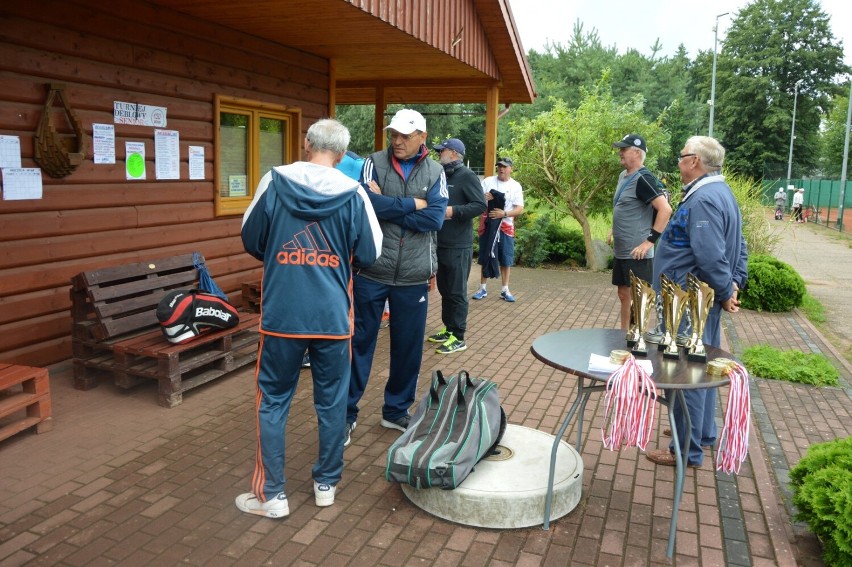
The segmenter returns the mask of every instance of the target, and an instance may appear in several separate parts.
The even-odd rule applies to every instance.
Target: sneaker
[[[390,429],[395,429],[403,432],[406,431],[410,423],[410,419],[411,419],[409,415],[405,415],[392,421],[383,418],[381,421],[381,426]]]
[[[261,502],[253,493],[244,493],[235,498],[235,503],[238,509],[244,512],[270,518],[277,519],[287,517],[289,514],[288,500],[284,492],[280,492],[273,498],[266,502]]]
[[[380,329],[383,329],[389,327],[390,321],[389,315],[388,317],[383,317],[380,323]]]
[[[311,365],[309,355],[306,351],[303,356],[303,359],[301,364],[301,368],[309,368]]]
[[[444,327],[435,334],[429,336],[427,340],[434,343],[440,343],[442,344],[448,341],[453,335],[448,331],[446,327]]]
[[[336,487],[335,485],[331,485],[314,481],[313,487],[314,485],[315,502],[316,506],[321,507],[331,506],[334,502]]]
[[[508,302],[514,302],[516,301],[513,295],[507,291],[503,291],[502,293],[501,291],[501,298]]]
[[[475,293],[473,294],[472,299],[476,300],[480,300],[486,298],[487,296],[487,291],[484,289],[480,289]]]
[[[439,347],[436,350],[437,353],[442,354],[448,354],[463,351],[467,349],[465,342],[450,334],[450,338]]]
[[[356,421],[350,424],[346,424],[345,429],[344,443],[343,446],[346,447],[350,445],[351,441],[351,433],[355,430],[356,426]]]

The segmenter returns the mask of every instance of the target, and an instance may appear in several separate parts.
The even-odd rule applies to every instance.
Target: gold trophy
[[[679,351],[676,337],[683,317],[689,304],[689,293],[681,288],[676,282],[662,273],[660,276],[663,316],[665,327],[665,332],[659,348],[664,351],[663,356],[667,358],[679,358]]]
[[[691,273],[687,273],[687,286],[689,297],[689,308],[692,325],[692,334],[688,351],[688,359],[696,361],[707,361],[707,356],[705,346],[702,338],[707,319],[714,302],[714,291],[709,285],[701,281]]]
[[[631,269],[630,273],[631,287],[631,308],[634,322],[628,337],[628,344],[631,340],[631,334],[634,341],[631,351],[634,355],[647,355],[647,349],[644,337],[650,320],[650,315],[655,303],[656,293],[649,283],[635,276]]]

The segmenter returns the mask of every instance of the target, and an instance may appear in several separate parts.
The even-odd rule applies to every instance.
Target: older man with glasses
[[[410,420],[408,410],[414,402],[422,358],[428,302],[429,281],[437,271],[437,232],[443,225],[448,199],[446,179],[443,167],[432,159],[425,143],[427,138],[426,119],[416,110],[402,109],[395,114],[387,128],[391,143],[389,149],[373,153],[366,158],[361,176],[379,221],[384,238],[380,259],[371,267],[358,271],[354,278],[355,329],[352,344],[352,369],[349,392],[344,446],[348,446],[358,418],[358,404],[366,388],[371,371],[378,333],[386,299],[393,314],[393,323],[390,327],[390,368],[384,395],[381,426],[405,432]]]

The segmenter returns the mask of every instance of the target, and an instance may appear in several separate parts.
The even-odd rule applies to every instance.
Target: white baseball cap
[[[426,132],[426,122],[424,117],[417,111],[410,109],[401,109],[395,114],[390,123],[385,129],[392,129],[404,135],[410,134],[416,131]]]

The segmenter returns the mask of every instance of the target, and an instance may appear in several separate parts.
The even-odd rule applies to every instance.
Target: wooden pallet
[[[261,281],[256,281],[254,282],[246,282],[242,283],[242,294],[243,308],[254,313],[260,313],[261,307]]]
[[[0,363],[0,441],[35,425],[36,433],[43,433],[51,430],[53,426],[48,369],[3,363]],[[22,412],[26,416],[19,416]]]
[[[208,333],[182,344],[172,344],[165,339],[156,318],[156,308],[161,298],[170,290],[196,288],[196,272],[191,254],[158,260],[114,267],[79,274],[72,279],[72,344],[75,388],[86,390],[95,386],[103,376],[112,378],[118,387],[129,388],[150,379],[158,380],[158,404],[171,408],[181,403],[183,392],[255,361],[259,342],[259,314],[240,313],[240,324],[230,329]]]

